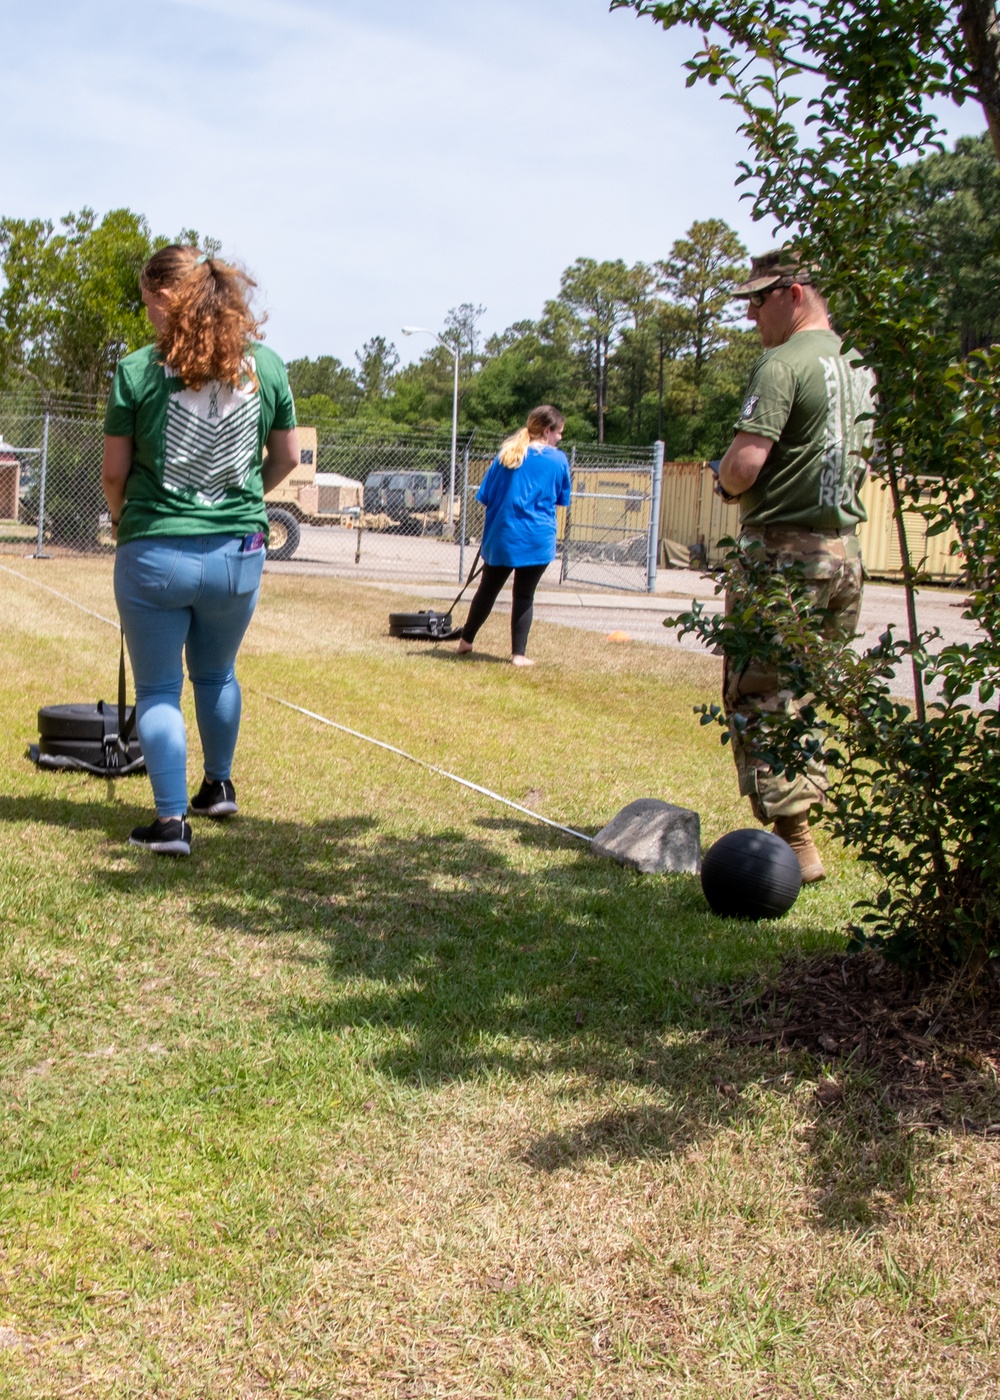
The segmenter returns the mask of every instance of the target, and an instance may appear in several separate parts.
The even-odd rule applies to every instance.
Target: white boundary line
[[[0,565],[0,569],[13,576],[56,596],[89,615],[111,626],[117,630],[120,626],[119,621],[110,619],[87,608],[70,597],[36,580],[22,574],[4,565]]]
[[[425,769],[520,812],[541,823],[588,843],[594,838],[551,820],[512,800],[419,758],[393,745],[364,734],[290,702],[247,686],[247,690],[271,702],[293,710],[320,723],[392,753]],[[117,629],[120,622],[105,617],[83,606],[67,595],[1,564],[0,570],[56,596],[91,616]]]

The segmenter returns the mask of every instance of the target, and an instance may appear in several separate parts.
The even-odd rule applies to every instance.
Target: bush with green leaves
[[[695,636],[739,670],[752,660],[778,670],[782,687],[806,702],[781,713],[727,719],[718,705],[700,706],[702,723],[719,723],[728,742],[731,724],[739,727],[752,750],[777,771],[799,774],[816,757],[825,762],[832,782],[823,814],[830,827],[880,876],[880,891],[860,907],[850,935],[855,948],[870,943],[917,974],[937,975],[956,967],[977,975],[1000,949],[1000,677],[1000,348],[952,366],[941,378],[940,458],[948,464],[933,493],[910,501],[929,520],[929,533],[955,529],[970,585],[964,616],[977,624],[976,640],[942,645],[939,634],[916,626],[916,569],[908,565],[909,628],[903,637],[889,628],[873,646],[860,653],[823,634],[824,611],[816,608],[800,565],[774,565],[759,546],[743,548],[732,540],[720,589],[727,589],[728,612],[719,615],[698,604],[667,623]],[[914,703],[893,697],[890,682],[903,666],[913,673]],[[901,507],[899,472],[887,471]]]
[[[1000,554],[1000,516],[992,504],[998,474],[993,429],[1000,414],[1000,362],[989,352],[956,366],[945,284],[928,269],[906,187],[920,180],[919,158],[940,147],[940,129],[930,103],[945,96],[982,101],[1000,152],[1000,64],[994,4],[972,0],[960,7],[929,0],[670,0],[612,0],[612,8],[633,8],[669,29],[692,25],[702,34],[703,46],[688,64],[689,80],[719,85],[737,110],[750,153],[741,173],[756,218],[769,223],[768,242],[794,240],[804,261],[819,267],[838,327],[876,373],[879,385],[872,462],[891,490],[907,590],[908,630],[904,640],[888,634],[863,658],[821,642],[805,596],[793,576],[748,556],[732,560],[731,580],[740,600],[726,621],[691,612],[684,625],[735,658],[748,653],[774,660],[796,690],[824,700],[750,737],[778,763],[794,768],[819,746],[836,776],[829,815],[835,829],[878,869],[884,884],[855,933],[878,940],[894,958],[926,971],[953,964],[977,966],[1000,945],[995,894],[1000,874],[996,831],[1000,796],[996,712],[985,709],[1000,684],[1000,639],[995,560]],[[935,639],[919,630],[916,595],[920,561],[910,561],[903,524],[904,509],[926,514],[932,533],[956,526],[974,587],[968,613],[980,624],[976,642],[934,651]],[[890,697],[887,675],[905,660],[913,670],[913,707]],[[940,699],[926,703],[931,687],[940,687]]]
[[[795,776],[817,758],[825,762],[831,782],[823,815],[830,826],[880,876],[880,892],[860,906],[850,933],[853,947],[871,944],[916,973],[933,975],[959,965],[977,973],[1000,949],[1000,715],[984,706],[1000,688],[1000,625],[996,589],[977,592],[968,611],[984,629],[979,641],[939,647],[937,634],[928,631],[911,640],[888,630],[862,654],[823,634],[824,611],[815,607],[800,565],[772,565],[758,544],[745,549],[731,541],[721,588],[727,589],[729,606],[724,615],[695,602],[689,611],[666,622],[698,638],[739,670],[751,661],[778,669],[782,687],[806,700],[781,712],[727,718],[718,704],[698,706],[702,724],[720,724],[724,744],[736,727],[754,752],[776,770]],[[909,662],[940,693],[919,718],[909,704],[892,694],[892,676]]]

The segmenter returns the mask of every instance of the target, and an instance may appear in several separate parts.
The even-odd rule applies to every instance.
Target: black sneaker
[[[189,810],[192,815],[220,819],[236,814],[238,810],[235,795],[235,789],[231,780],[211,781],[205,778],[198,793],[190,801]]]
[[[151,825],[134,828],[130,835],[130,844],[144,848],[156,854],[178,857],[190,857],[192,832],[190,824],[182,818],[165,819],[158,817]]]

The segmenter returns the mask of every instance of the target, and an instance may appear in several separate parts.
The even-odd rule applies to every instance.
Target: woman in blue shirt
[[[571,489],[569,465],[564,453],[556,449],[564,431],[565,417],[547,404],[531,410],[525,427],[503,442],[476,495],[486,510],[481,552],[483,563],[482,577],[460,635],[458,654],[471,653],[476,635],[491,612],[501,589],[513,570],[514,575],[511,620],[512,663],[518,667],[534,664],[524,655],[532,618],[534,593],[545,570],[556,556],[556,506],[569,506]]]

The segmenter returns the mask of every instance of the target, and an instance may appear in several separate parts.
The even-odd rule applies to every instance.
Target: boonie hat
[[[749,280],[734,288],[732,295],[736,297],[747,297],[756,292],[787,286],[797,283],[803,285],[813,285],[813,269],[801,262],[793,248],[773,249],[752,259]]]

